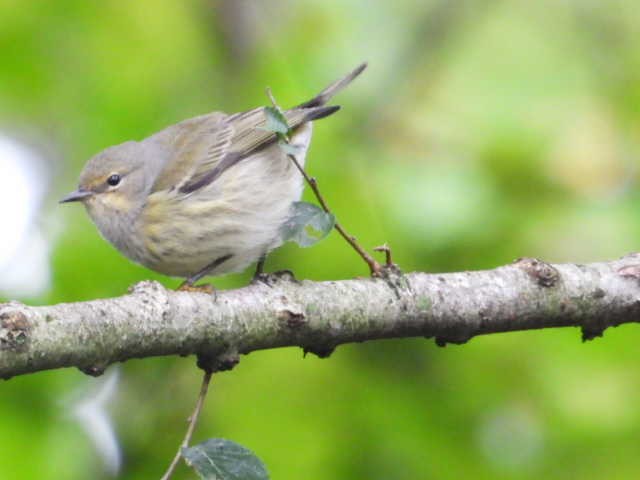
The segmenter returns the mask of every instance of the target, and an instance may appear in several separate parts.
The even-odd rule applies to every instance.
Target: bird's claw
[[[261,283],[266,285],[271,286],[278,282],[283,280],[296,282],[295,274],[290,270],[280,270],[272,273],[264,273],[262,272],[255,275],[252,279],[251,284],[254,285]]]
[[[212,295],[216,293],[216,289],[210,284],[193,285],[187,282],[183,282],[177,289],[177,291],[196,293],[203,293],[207,294]]]

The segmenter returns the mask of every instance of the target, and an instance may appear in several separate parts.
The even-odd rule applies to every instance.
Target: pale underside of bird
[[[291,206],[303,193],[303,177],[278,143],[276,134],[266,129],[265,108],[261,107],[232,115],[215,112],[182,121],[140,141],[130,141],[104,150],[89,160],[81,175],[78,190],[65,197],[62,202],[81,201],[103,236],[130,259],[160,273],[186,278],[189,285],[206,275],[218,275],[242,270],[282,244],[281,228],[291,214]],[[348,75],[330,85],[312,99],[283,113],[291,130],[290,143],[296,147],[295,156],[300,165],[304,165],[312,134],[312,122],[336,112],[340,107],[324,104],[363,71],[367,64],[362,64]]]

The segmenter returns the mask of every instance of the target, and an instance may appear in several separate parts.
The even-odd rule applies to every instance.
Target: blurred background
[[[368,249],[388,241],[402,269],[438,272],[492,268],[526,255],[556,262],[585,262],[617,258],[640,247],[640,219],[637,180],[640,119],[640,11],[635,1],[448,1],[290,0],[39,2],[0,0],[0,221],[0,299],[45,304],[121,295],[136,281],[153,278],[172,288],[179,284],[129,262],[102,239],[80,206],[58,206],[57,199],[74,188],[83,163],[100,149],[131,139],[140,139],[172,123],[213,110],[237,111],[268,103],[263,90],[269,85],[282,106],[298,104],[366,59],[370,69],[336,100],[344,110],[318,123],[307,163],[339,219]],[[636,326],[608,329],[603,338],[583,344],[577,329],[535,331],[474,338],[468,345],[437,348],[432,341],[413,339],[343,346],[325,361],[291,348],[250,354],[231,372],[217,375],[194,441],[223,436],[243,444],[264,460],[274,479],[635,479],[640,473],[640,380]],[[132,360],[97,381],[71,369],[20,377],[0,384],[0,478],[129,479],[159,478],[181,442],[201,379],[193,357]],[[323,280],[367,275],[366,267],[335,233],[311,250],[289,244],[268,258],[267,270],[292,269],[299,278]],[[252,272],[214,279],[220,290],[246,285]],[[193,479],[195,474],[183,466],[174,479]]]

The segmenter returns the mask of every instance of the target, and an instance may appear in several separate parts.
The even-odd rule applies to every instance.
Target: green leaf
[[[284,241],[293,241],[302,247],[309,247],[326,237],[333,228],[335,224],[335,216],[326,212],[317,205],[306,202],[294,202],[292,206],[292,213],[288,220],[281,228],[281,233]]]
[[[252,452],[246,448],[234,442],[223,439],[209,439],[193,447],[183,448],[181,452],[187,464],[194,469],[203,480],[268,480],[269,475],[262,461]]]
[[[279,145],[281,149],[285,154],[290,155],[296,156],[302,149],[303,147],[300,145],[296,145],[287,143],[283,141],[279,141]]]
[[[287,135],[290,131],[287,120],[280,110],[272,106],[268,106],[264,108],[266,119],[266,124],[264,128],[266,130],[283,135]]]

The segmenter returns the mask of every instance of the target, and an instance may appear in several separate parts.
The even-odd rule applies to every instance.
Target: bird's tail
[[[320,93],[310,100],[299,105],[295,108],[307,108],[320,107],[326,104],[328,100],[348,85],[367,68],[367,63],[365,62],[361,64],[351,72],[342,78],[332,83],[320,92]]]

